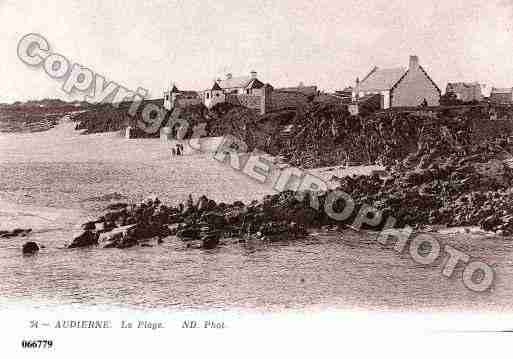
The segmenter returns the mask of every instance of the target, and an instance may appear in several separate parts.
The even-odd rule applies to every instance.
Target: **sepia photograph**
[[[440,2],[435,0],[271,1],[222,0],[64,1],[0,0],[2,63],[0,101],[0,357],[103,357],[107,356],[226,357],[485,357],[506,356],[513,340],[513,0]]]

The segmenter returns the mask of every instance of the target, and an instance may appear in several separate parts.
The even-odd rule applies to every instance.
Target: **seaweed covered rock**
[[[72,243],[70,244],[69,244],[68,248],[81,248],[98,245],[99,233],[90,230],[86,230],[80,235],[73,239]]]
[[[25,255],[31,255],[37,253],[39,250],[40,249],[37,243],[33,242],[26,242],[22,247],[22,253]]]

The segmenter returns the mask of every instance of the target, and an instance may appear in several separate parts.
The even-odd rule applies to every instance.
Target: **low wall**
[[[176,101],[175,105],[183,107],[198,105],[202,103],[202,100],[199,98],[190,99],[182,98],[184,99],[178,98]]]
[[[260,95],[236,94],[230,94],[226,96],[226,102],[234,105],[246,107],[247,108],[261,110],[262,96]]]
[[[295,108],[304,106],[308,101],[308,96],[299,92],[274,90],[266,93],[267,98],[265,100],[265,111],[262,110],[264,95],[256,94],[230,94],[226,95],[226,102],[238,106],[242,106],[247,108],[259,110],[261,114],[290,108]]]
[[[288,108],[292,108],[301,107],[305,105],[308,101],[308,96],[302,93],[286,91],[284,92],[276,90],[270,93],[270,100],[268,103],[268,107],[265,112],[269,112],[276,111]]]

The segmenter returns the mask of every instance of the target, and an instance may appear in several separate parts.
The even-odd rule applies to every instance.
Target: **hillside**
[[[186,120],[189,125],[187,136],[191,136],[196,125],[204,123],[207,136],[232,135],[244,141],[250,150],[257,149],[282,158],[292,165],[307,168],[323,167],[344,164],[380,164],[389,166],[426,147],[431,147],[442,141],[463,144],[479,144],[483,141],[507,136],[513,133],[511,108],[491,108],[485,104],[465,106],[450,106],[431,109],[400,109],[350,116],[345,106],[334,102],[323,102],[313,101],[298,109],[290,109],[262,115],[249,109],[224,103],[215,106],[209,110],[202,105],[194,105],[167,112],[162,126],[170,125],[177,119]],[[0,131],[41,131],[52,127],[63,116],[69,113],[76,124],[76,129],[84,130],[84,134],[119,131],[130,125],[136,128],[136,137],[159,137],[159,131],[149,134],[138,129],[134,124],[142,119],[142,109],[149,103],[160,106],[163,99],[145,101],[135,116],[129,116],[130,103],[92,105],[85,103],[68,103],[57,100],[21,103],[0,106]]]
[[[67,102],[56,99],[46,99],[37,101],[17,102],[10,104],[0,104],[0,132],[36,132],[48,130],[57,124],[60,118],[67,114],[82,110],[90,105],[86,103],[74,102]]]

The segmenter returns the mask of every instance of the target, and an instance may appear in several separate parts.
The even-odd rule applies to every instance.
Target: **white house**
[[[353,91],[353,102],[366,96],[379,94],[381,98],[381,108],[386,109],[393,107],[415,107],[425,103],[430,106],[438,106],[440,100],[441,92],[439,88],[420,64],[417,56],[410,56],[409,67],[407,68],[402,67],[385,69],[374,67],[366,77],[361,82],[357,79],[355,87]]]
[[[211,108],[216,104],[221,103],[226,101],[226,96],[231,94],[238,95],[255,95],[257,91],[254,91],[260,89],[265,85],[257,79],[257,72],[251,71],[250,76],[238,77],[233,77],[232,74],[227,74],[224,80],[219,79],[215,81],[211,88],[204,91],[202,95],[203,101],[206,107]],[[261,90],[257,92],[260,94]]]

